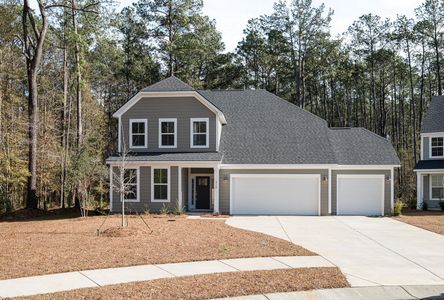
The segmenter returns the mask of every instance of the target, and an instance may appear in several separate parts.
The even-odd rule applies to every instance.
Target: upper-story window
[[[130,119],[129,134],[130,132],[130,141],[129,139],[130,148],[147,148],[147,134],[148,130],[147,125],[147,120],[145,119]]]
[[[431,137],[431,157],[444,157],[444,137]]]
[[[159,148],[176,148],[177,146],[177,119],[169,118],[167,119],[159,119]]]
[[[209,119],[207,118],[192,118],[190,124],[191,128],[190,129],[190,140],[191,148],[208,148],[209,146]]]

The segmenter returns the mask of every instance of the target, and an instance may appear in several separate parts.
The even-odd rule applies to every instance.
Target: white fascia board
[[[117,111],[113,115],[113,117],[118,118],[122,115],[127,111],[141,99],[144,98],[155,98],[176,97],[193,97],[195,98],[214,113],[220,120],[222,124],[226,124],[226,120],[224,115],[222,111],[221,111],[215,106],[201,95],[195,91],[181,91],[179,92],[140,92],[138,93],[126,103]]]
[[[423,137],[442,137],[444,136],[444,132],[435,132],[431,133],[422,133],[420,134],[422,138]]]
[[[191,167],[215,167],[219,166],[219,162],[217,161],[126,161],[125,163],[125,167],[136,166],[170,166]],[[119,161],[106,161],[106,165],[107,164],[111,166],[118,166],[122,163]]]
[[[413,170],[414,172],[419,173],[444,173],[444,169],[416,169],[418,170]]]
[[[326,164],[221,164],[220,167],[222,169],[320,169],[343,170],[367,170],[371,169],[378,170],[391,170],[389,169],[400,167],[400,165],[348,165]]]

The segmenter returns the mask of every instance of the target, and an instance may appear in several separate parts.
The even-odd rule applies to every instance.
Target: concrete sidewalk
[[[268,270],[294,268],[317,267],[333,267],[333,265],[325,259],[319,256],[291,256],[287,257],[270,257],[248,258],[205,261],[179,263],[147,265],[93,270],[63,273],[4,280],[0,280],[0,298],[5,297],[11,297],[26,296],[58,292],[76,289],[94,287],[138,281],[143,281],[180,276],[188,276],[217,273],[262,270]]]
[[[401,300],[424,299],[444,299],[444,285],[428,285],[424,286],[391,286],[369,287],[360,287],[350,288],[332,289],[305,291],[299,292],[279,293],[275,293],[260,295],[254,295],[241,297],[227,298],[233,300],[376,300]]]

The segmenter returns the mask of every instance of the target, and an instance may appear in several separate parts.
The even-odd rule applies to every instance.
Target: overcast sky
[[[204,13],[211,18],[216,20],[217,29],[221,32],[227,51],[233,51],[238,43],[242,38],[243,31],[249,19],[265,14],[272,13],[273,3],[277,0],[204,0]],[[332,34],[339,34],[347,30],[348,26],[361,15],[369,13],[377,14],[385,18],[395,18],[397,14],[404,14],[410,17],[414,17],[414,9],[424,1],[420,0],[313,0],[315,6],[325,2],[326,8],[332,8],[334,13],[331,25]],[[120,8],[130,4],[135,0],[120,0]]]

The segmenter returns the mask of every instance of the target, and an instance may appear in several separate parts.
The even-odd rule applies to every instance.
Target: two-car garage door
[[[231,180],[230,205],[232,214],[285,215],[320,215],[320,175],[284,174],[231,174]]]

